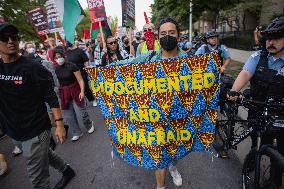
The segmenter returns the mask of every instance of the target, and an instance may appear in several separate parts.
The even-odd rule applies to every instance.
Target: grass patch
[[[242,69],[244,65],[245,64],[237,61],[232,60],[231,64],[229,66],[225,72],[225,74],[230,76],[234,78],[235,80]]]

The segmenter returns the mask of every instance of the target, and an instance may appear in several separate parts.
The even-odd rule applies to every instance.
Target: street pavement
[[[66,188],[69,189],[155,189],[155,176],[153,171],[145,169],[133,167],[118,159],[116,156],[112,157],[112,151],[109,139],[106,132],[106,126],[98,109],[94,107],[89,107],[90,118],[95,121],[96,131],[92,134],[88,134],[84,129],[84,135],[78,142],[71,142],[69,137],[65,143],[56,147],[56,152],[72,166],[75,170],[77,175]],[[237,189],[241,188],[241,169],[243,160],[249,149],[251,139],[247,139],[238,145],[238,151],[230,150],[230,159],[220,159],[209,153],[192,153],[187,156],[178,162],[177,167],[183,178],[183,185],[179,189]],[[13,149],[12,141],[6,137],[0,141],[0,152],[6,156],[9,166],[9,171],[7,175],[0,178],[0,189],[27,189],[32,188],[28,179],[25,162],[23,156],[13,157],[11,153]],[[245,60],[252,52],[239,51],[230,49],[232,57],[244,57],[236,60],[242,63],[246,61]],[[50,168],[51,189],[62,176],[56,170]],[[166,183],[167,189],[175,189],[175,187],[169,174],[168,173]],[[240,110],[240,117],[246,117],[246,111]]]
[[[64,144],[56,146],[56,152],[72,166],[75,170],[77,175],[66,188],[69,189],[155,189],[155,177],[153,171],[145,169],[133,167],[120,160],[115,155],[112,159],[110,142],[106,132],[106,127],[98,108],[90,107],[89,111],[91,118],[96,123],[96,131],[92,134],[88,134],[84,129],[84,135],[78,142],[70,142],[70,136]],[[183,178],[183,186],[179,189],[239,189],[241,185],[241,164],[238,158],[231,151],[231,158],[226,160],[217,158],[212,154],[208,153],[192,153],[178,162],[177,166]],[[12,157],[13,144],[9,138],[6,137],[0,141],[0,152],[6,155],[9,165],[9,170],[8,174],[0,179],[0,189],[26,189],[31,188],[28,178],[24,159],[22,156]],[[62,176],[55,170],[50,167],[51,185],[51,189]],[[175,187],[169,174],[168,173],[166,183],[167,189],[175,189]]]

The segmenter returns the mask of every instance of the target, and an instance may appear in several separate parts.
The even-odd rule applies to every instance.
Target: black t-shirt
[[[74,72],[80,71],[79,70],[79,68],[74,64],[70,63],[66,63],[61,66],[58,66],[55,71],[56,74],[59,82],[61,86],[67,86],[73,84],[76,80],[76,76],[75,78]]]
[[[51,108],[59,108],[59,105],[57,97],[54,91],[53,79],[51,73],[41,65],[28,58],[21,56],[18,60],[12,63],[4,63],[0,58],[0,127],[2,131],[15,140],[24,141],[32,138],[38,135],[45,130],[49,130],[51,126],[49,117],[47,113],[45,102],[47,102]]]
[[[75,49],[67,50],[66,55],[68,62],[72,62],[73,63],[81,70],[86,66],[83,64],[89,60],[87,55],[82,49],[78,48]]]

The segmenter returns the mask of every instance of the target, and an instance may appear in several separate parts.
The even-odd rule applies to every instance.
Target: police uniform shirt
[[[220,46],[221,50],[221,57],[225,59],[225,60],[231,57],[231,56],[228,49],[225,45],[222,45]],[[205,48],[206,44],[204,44],[196,51],[195,55],[204,55],[205,53]],[[209,45],[207,45],[211,53],[212,52],[216,50],[217,50],[219,49],[214,49]]]
[[[249,57],[249,58],[246,62],[243,68],[243,70],[250,72],[252,74],[254,74],[256,70],[256,68],[259,62],[261,51],[257,51]],[[268,55],[268,68],[271,69],[276,70],[280,70],[284,65],[284,54],[282,57],[275,59],[272,55]]]

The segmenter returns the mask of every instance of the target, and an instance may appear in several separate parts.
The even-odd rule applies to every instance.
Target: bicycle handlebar
[[[284,101],[277,101],[273,99],[269,99],[269,100],[265,102],[261,101],[253,100],[246,97],[242,94],[243,93],[233,91],[229,91],[228,94],[228,95],[233,97],[237,97],[237,101],[236,102],[239,106],[244,105],[255,105],[257,106],[271,108],[271,107],[276,108],[284,109]],[[227,100],[230,101],[232,100]]]
[[[284,102],[279,101],[275,101],[273,100],[264,102],[250,99],[246,98],[244,98],[240,97],[239,99],[239,103],[243,105],[244,104],[254,105],[263,107],[272,108],[270,107],[284,109]]]

